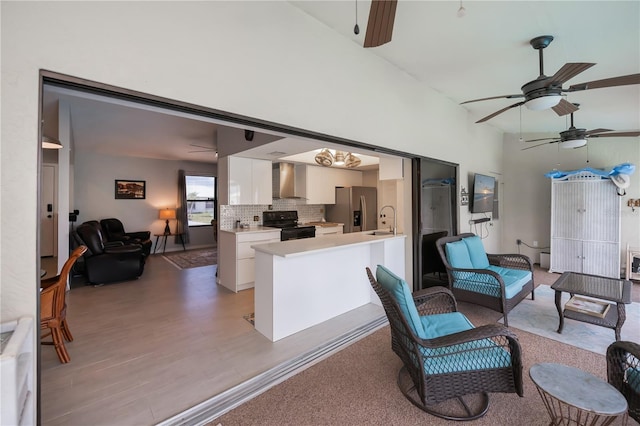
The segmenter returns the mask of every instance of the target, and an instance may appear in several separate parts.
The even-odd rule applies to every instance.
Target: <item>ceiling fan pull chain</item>
[[[360,31],[359,28],[358,24],[357,9],[357,0],[355,0],[355,19],[354,34],[358,35]]]

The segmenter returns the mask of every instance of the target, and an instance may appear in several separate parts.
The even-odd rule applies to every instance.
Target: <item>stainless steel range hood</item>
[[[293,163],[273,163],[273,199],[298,199],[303,198],[296,195],[295,192],[295,167]]]

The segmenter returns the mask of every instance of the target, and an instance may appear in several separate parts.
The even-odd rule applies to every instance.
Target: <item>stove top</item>
[[[298,215],[297,211],[265,211],[263,214],[263,226],[281,228],[281,240],[284,241],[292,239],[311,238],[315,237],[315,226],[310,226],[298,225]]]

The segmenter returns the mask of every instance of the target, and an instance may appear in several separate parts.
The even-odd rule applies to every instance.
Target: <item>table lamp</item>
[[[169,225],[169,220],[174,219],[176,219],[176,209],[166,208],[164,209],[159,210],[159,219],[164,219],[166,224],[164,230],[164,234],[171,234],[171,231]]]

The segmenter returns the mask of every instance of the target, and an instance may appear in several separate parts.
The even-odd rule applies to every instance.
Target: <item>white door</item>
[[[55,248],[57,244],[56,237],[56,231],[57,227],[56,220],[57,216],[55,207],[56,168],[52,165],[43,165],[41,172],[41,182],[40,235],[40,248],[41,256],[55,256]]]

